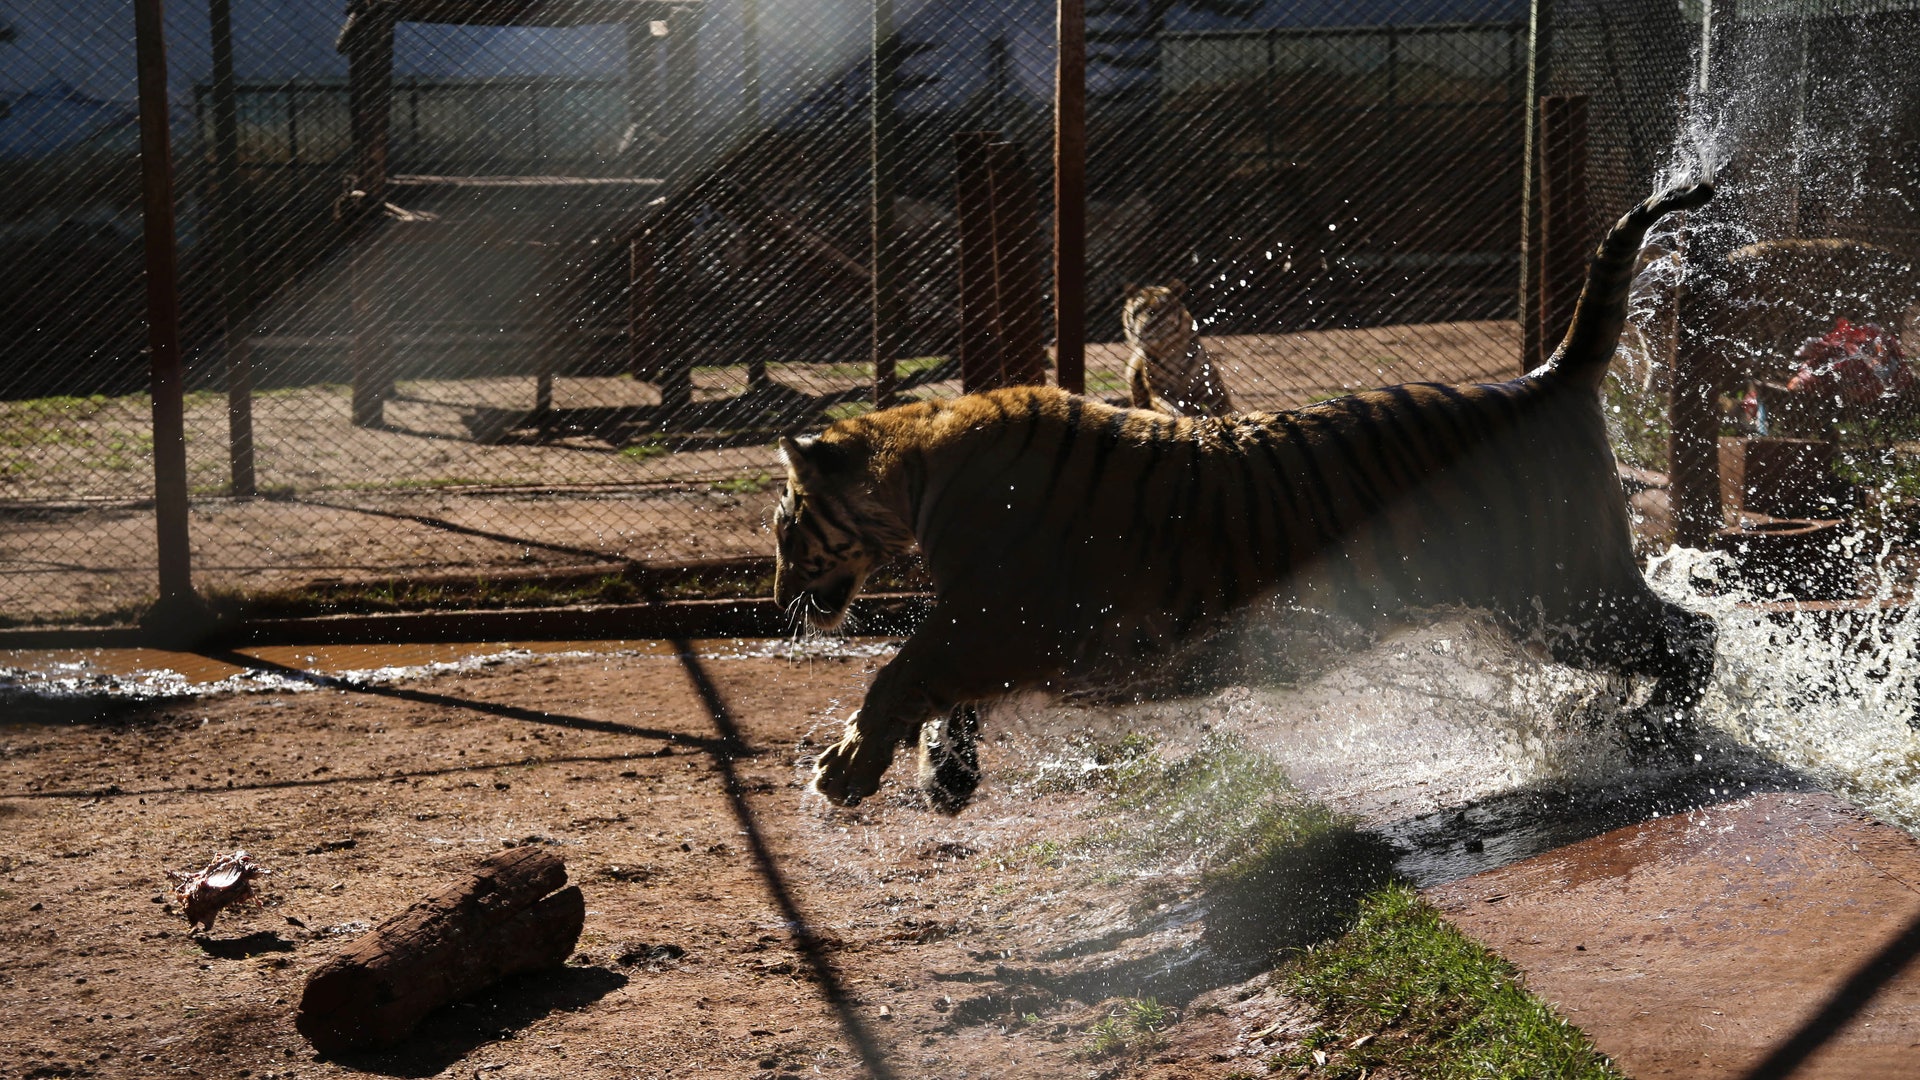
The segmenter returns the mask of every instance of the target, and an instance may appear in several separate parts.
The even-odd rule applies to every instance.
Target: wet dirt
[[[1467,619],[1401,627],[1349,661],[1292,685],[1125,706],[1017,701],[991,711],[981,799],[959,819],[932,815],[898,787],[855,811],[832,811],[803,792],[810,759],[837,732],[892,646],[883,640],[698,642],[692,655],[650,641],[251,649],[215,655],[96,651],[0,655],[0,855],[0,1001],[22,1034],[0,1048],[0,1075],[238,1075],[551,1076],[785,1075],[1024,1076],[1065,1069],[1101,1076],[1210,1077],[1254,1071],[1312,1019],[1263,980],[1259,953],[1207,932],[1208,903],[1192,865],[1110,866],[1076,840],[1130,827],[1107,793],[1035,783],[1033,766],[1075,743],[1146,731],[1173,757],[1223,732],[1273,757],[1306,795],[1353,815],[1396,847],[1398,873],[1446,898],[1502,870],[1560,860],[1543,897],[1585,897],[1588,925],[1660,918],[1593,891],[1666,872],[1678,890],[1722,887],[1684,844],[1623,870],[1645,845],[1607,842],[1621,826],[1669,827],[1754,794],[1808,799],[1809,780],[1734,742],[1707,745],[1701,761],[1650,766],[1629,760],[1585,712],[1592,703]],[[588,895],[588,925],[574,964],[438,1015],[413,1042],[390,1054],[342,1063],[315,1061],[290,1025],[302,978],[350,937],[504,844],[551,844]],[[241,846],[270,868],[264,909],[241,909],[199,940],[164,906],[164,875]],[[1569,917],[1543,901],[1502,924],[1462,913],[1461,924],[1557,993],[1606,969],[1597,954],[1528,951]],[[1144,996],[1181,1008],[1180,1019],[1151,1054],[1088,1060],[1086,1030],[1111,998]],[[1648,967],[1642,979],[1597,990],[1631,1001],[1667,976]],[[1608,1053],[1632,1032],[1595,1029]],[[81,711],[19,706],[74,701]],[[1728,932],[1731,947],[1768,939]],[[1819,887],[1841,896],[1846,873]]]
[[[1910,964],[1920,947],[1920,843],[1821,792],[1776,792],[1646,821],[1431,891],[1429,895],[1457,924],[1520,966],[1532,988],[1585,1030],[1632,1076],[1695,1078],[1753,1076],[1864,1078],[1913,1076],[1920,1051],[1920,970]]]
[[[223,693],[158,701],[101,720],[37,722],[9,709],[0,729],[0,989],[0,1076],[319,1078],[348,1075],[530,1077],[1032,1076],[1071,1070],[1112,1076],[1215,1077],[1264,1060],[1294,1006],[1250,978],[1247,959],[1203,946],[1195,879],[1176,870],[1103,876],[1084,859],[1057,857],[1075,836],[1116,825],[1096,793],[1039,793],[998,775],[964,818],[934,816],[900,793],[837,812],[804,795],[805,763],[860,699],[875,655],[770,656],[781,646],[753,641],[682,656],[662,647],[535,655],[424,672],[400,682],[325,680],[306,692]],[[338,1062],[316,1060],[290,1022],[305,976],[353,936],[507,844],[549,845],[587,894],[587,927],[569,967],[511,983],[437,1015],[396,1051]],[[273,872],[260,883],[265,905],[228,911],[207,937],[194,937],[166,902],[164,875],[241,847]],[[1211,989],[1219,1008],[1201,1008],[1150,1057],[1084,1059],[1085,1032],[1110,997],[1153,995],[1176,1007]],[[1065,721],[1050,713],[996,731],[988,754],[1007,767],[1061,743]],[[361,664],[359,654],[331,652],[330,663]]]

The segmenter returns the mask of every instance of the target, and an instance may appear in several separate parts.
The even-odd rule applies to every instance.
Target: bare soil
[[[261,391],[253,405],[259,499],[230,499],[226,397],[212,392],[190,395],[185,416],[194,570],[200,588],[244,592],[293,588],[310,581],[527,567],[566,567],[611,560],[666,562],[771,551],[764,529],[779,473],[771,429],[825,423],[824,416],[744,417],[762,430],[748,442],[711,432],[655,438],[627,428],[611,433],[570,432],[498,443],[477,440],[468,422],[480,413],[531,409],[531,377],[403,381],[383,431],[351,426],[349,388],[330,384]],[[136,397],[0,402],[0,584],[11,601],[0,615],[10,622],[125,621],[155,594],[152,441],[148,403]],[[1516,324],[1495,321],[1209,338],[1242,409],[1284,409],[1357,389],[1408,380],[1467,382],[1511,377],[1519,347]],[[659,401],[652,387],[625,377],[556,379],[554,405],[560,410],[643,408]],[[778,365],[772,375],[793,397],[857,389],[865,368],[844,364]],[[1106,342],[1088,350],[1088,391],[1107,399],[1124,396],[1125,347]],[[736,397],[747,388],[744,368],[698,368],[695,397],[707,403]],[[916,393],[951,397],[958,381],[930,384]]]
[[[1108,795],[1021,783],[1021,768],[1065,744],[1059,719],[991,729],[983,798],[959,819],[930,814],[897,784],[855,811],[834,811],[803,792],[810,758],[856,705],[879,656],[791,660],[726,646],[681,656],[670,649],[534,657],[402,683],[207,698],[151,707],[26,708],[15,698],[0,733],[0,999],[0,1075],[11,1077],[332,1077],[354,1075],[493,1077],[1075,1076],[1192,1078],[1265,1073],[1264,1061],[1312,1020],[1267,984],[1260,954],[1207,940],[1197,876],[1177,865],[1118,872],[1073,838],[1127,826]],[[587,898],[586,930],[568,967],[512,981],[431,1017],[412,1039],[387,1053],[320,1061],[291,1026],[305,976],[356,934],[466,871],[485,853],[527,843],[560,853]],[[208,935],[195,937],[167,899],[164,870],[193,868],[240,847],[267,867],[263,906],[230,909]],[[1117,1054],[1089,1056],[1086,1032],[1120,998],[1153,996],[1178,1018],[1158,1040]]]

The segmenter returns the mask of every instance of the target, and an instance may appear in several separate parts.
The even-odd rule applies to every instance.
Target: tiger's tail
[[[1640,248],[1648,231],[1659,219],[1672,212],[1695,208],[1707,202],[1715,192],[1711,179],[1673,188],[1652,196],[1617,220],[1590,260],[1587,279],[1566,335],[1544,367],[1543,376],[1579,382],[1597,389],[1608,368],[1626,320],[1628,297]]]

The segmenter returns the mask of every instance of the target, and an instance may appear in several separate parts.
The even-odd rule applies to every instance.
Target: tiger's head
[[[850,603],[873,569],[914,546],[911,531],[876,492],[866,444],[829,430],[825,436],[781,437],[780,453],[787,470],[787,484],[774,516],[776,543],[775,601],[788,611],[799,610],[814,630],[832,630],[842,622]]]
[[[1123,326],[1129,342],[1148,348],[1164,343],[1177,342],[1183,346],[1194,327],[1194,319],[1182,301],[1187,289],[1182,281],[1176,279],[1163,286],[1129,286],[1125,292],[1122,311]]]

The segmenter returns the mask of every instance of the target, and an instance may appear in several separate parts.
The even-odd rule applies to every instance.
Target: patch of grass
[[[1173,1010],[1160,1004],[1152,997],[1122,999],[1109,1011],[1109,1015],[1090,1027],[1086,1044],[1075,1055],[1082,1058],[1103,1058],[1125,1054],[1142,1055],[1163,1045],[1164,1031],[1177,1017]]]
[[[1320,941],[1344,932],[1353,922],[1360,898],[1390,879],[1394,851],[1382,838],[1361,830],[1355,820],[1302,797],[1276,762],[1236,738],[1213,736],[1184,758],[1167,763],[1155,752],[1126,759],[1115,801],[1129,812],[1126,824],[1105,832],[1099,840],[1130,864],[1196,864],[1208,902],[1207,937],[1217,953],[1242,955],[1267,954]]]
[[[1324,1010],[1326,1022],[1298,1048],[1269,1062],[1273,1070],[1320,1066],[1326,1075],[1353,1075],[1379,1069],[1440,1080],[1493,1077],[1616,1080],[1621,1075],[1580,1030],[1559,1017],[1520,983],[1516,970],[1450,925],[1410,887],[1394,884],[1367,897],[1354,928],[1340,939],[1304,951],[1285,974],[1289,992]],[[1326,1056],[1324,1066],[1313,1054],[1317,1050]]]
[[[1623,464],[1653,471],[1666,471],[1670,427],[1668,423],[1664,395],[1651,392],[1641,392],[1630,386],[1617,372],[1609,372],[1603,383],[1604,397],[1603,406],[1617,457]]]
[[[635,461],[642,461],[669,454],[672,449],[667,440],[657,434],[651,434],[640,440],[621,448],[619,453],[622,458]]]
[[[1033,771],[1033,790],[1045,794],[1057,794],[1093,790],[1115,790],[1125,785],[1140,768],[1158,767],[1157,745],[1153,737],[1129,732],[1117,739],[1095,740],[1081,736],[1069,741],[1067,753],[1057,760],[1043,763]]]
[[[154,446],[145,404],[133,398],[114,398],[96,395],[85,397],[52,397],[0,403],[0,476],[18,477],[67,469],[82,461],[89,467],[125,472],[147,467]]]
[[[1190,755],[1168,762],[1156,750],[1123,740],[1118,750],[1115,786],[1119,806],[1139,813],[1142,821],[1124,841],[1133,857],[1148,862],[1192,858],[1207,866],[1228,866],[1259,846],[1259,838],[1278,821],[1308,809],[1280,765],[1235,737],[1209,736]]]
[[[766,471],[753,474],[735,477],[713,482],[708,486],[714,491],[727,494],[741,495],[763,493],[783,482]]]
[[[839,403],[828,408],[822,414],[829,423],[840,420],[847,419],[868,414],[874,411],[874,407],[871,402],[861,401]]]

